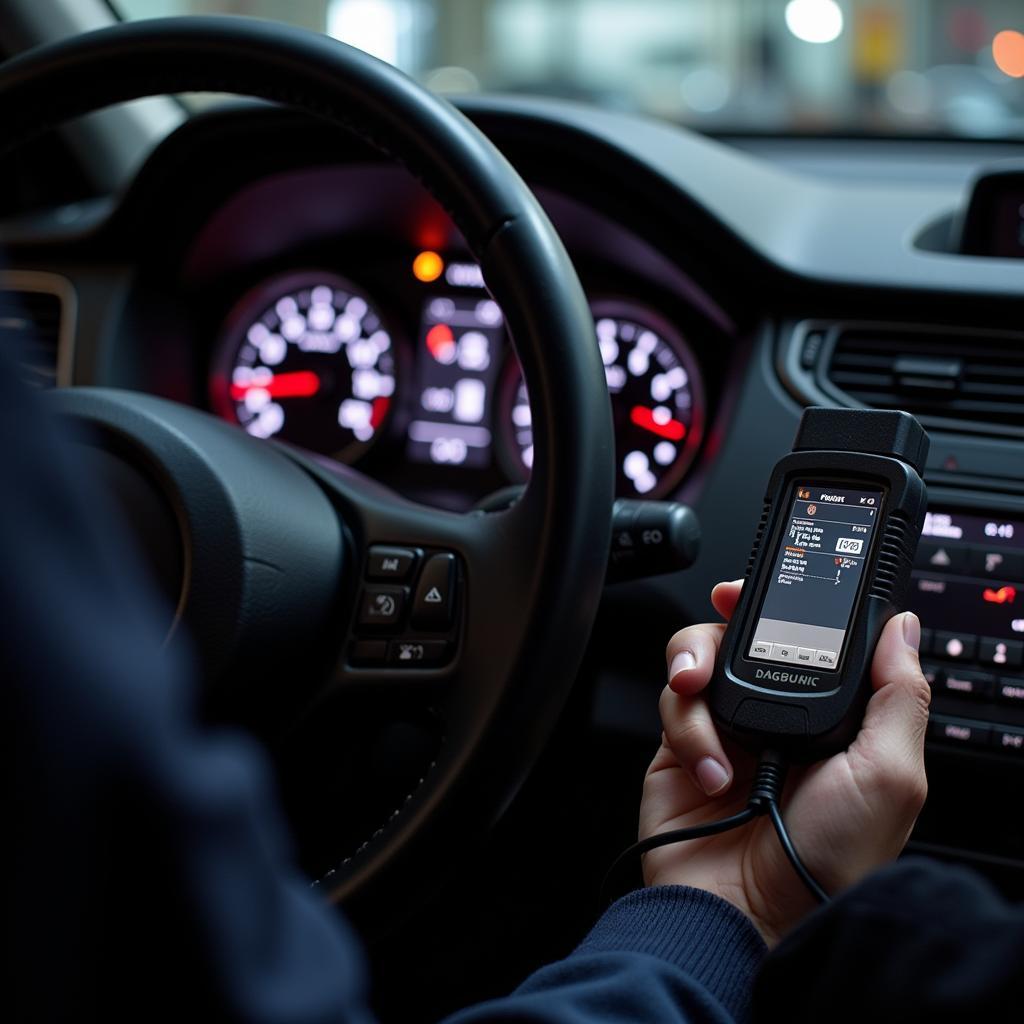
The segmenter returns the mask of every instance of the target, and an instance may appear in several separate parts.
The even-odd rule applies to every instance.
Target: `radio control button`
[[[832,651],[822,650],[815,651],[814,664],[819,667],[826,668],[833,668],[837,663],[837,653]]]
[[[772,645],[772,659],[785,662],[796,662],[797,658],[797,647],[793,645],[776,643]]]
[[[945,672],[941,680],[937,682],[935,688],[937,692],[980,699],[990,699],[994,691],[995,681],[993,677],[982,673],[962,671],[952,668]]]
[[[930,687],[934,688],[939,684],[943,677],[944,670],[940,667],[936,665],[925,662],[922,666],[922,672]]]
[[[797,661],[806,664],[812,664],[814,660],[815,650],[809,648],[799,647],[797,650]]]
[[[933,653],[939,656],[959,661],[974,661],[977,645],[977,637],[972,635],[940,631],[936,631],[934,635],[934,644]]]
[[[999,700],[1005,703],[1014,704],[1024,707],[1024,679],[1004,678],[1000,679],[996,689],[996,695]]]
[[[1006,753],[1012,753],[1018,756],[1024,756],[1024,729],[997,726],[993,729],[991,738],[992,746]]]
[[[966,572],[968,567],[968,548],[934,541],[921,541],[918,546],[915,564],[917,568],[934,572],[954,573],[959,574]]]
[[[963,746],[976,747],[983,747],[989,745],[992,729],[988,724],[977,722],[966,722],[932,718],[930,725],[930,732],[933,737],[948,742]]]
[[[771,645],[768,641],[756,640],[751,643],[749,657],[767,659],[771,656]]]
[[[978,659],[982,664],[999,668],[1019,668],[1024,662],[1024,641],[1006,640],[983,637],[979,640]]]
[[[973,548],[970,552],[970,567],[972,574],[994,579],[1024,581],[1024,554],[1019,552],[981,548]]]

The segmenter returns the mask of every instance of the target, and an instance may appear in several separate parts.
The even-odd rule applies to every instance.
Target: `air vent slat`
[[[63,307],[62,298],[54,292],[0,287],[0,340],[6,350],[15,352],[22,379],[32,387],[42,388],[53,387],[56,383]]]
[[[822,359],[828,362],[819,370],[834,389],[869,407],[904,409],[921,417],[970,423],[996,434],[1024,436],[1024,335],[986,331],[960,333],[946,329],[881,325],[838,324],[831,327],[832,346],[825,346]]]

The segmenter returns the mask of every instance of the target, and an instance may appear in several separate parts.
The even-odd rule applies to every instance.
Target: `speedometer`
[[[246,295],[231,314],[217,353],[210,395],[218,412],[257,438],[279,437],[310,449],[350,461],[372,441],[386,419],[396,384],[391,338],[369,297],[343,278],[329,272],[313,271],[276,277]]]
[[[618,302],[597,302],[593,306],[596,333],[611,399],[616,436],[617,495],[662,497],[677,484],[692,461],[699,444],[703,413],[700,380],[695,358],[681,335],[655,314],[645,308]],[[533,462],[533,438],[531,410],[525,385],[517,364],[506,382],[505,431],[508,460],[519,476],[525,476]]]

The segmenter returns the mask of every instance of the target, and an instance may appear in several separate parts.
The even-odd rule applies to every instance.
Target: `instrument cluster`
[[[376,464],[387,478],[387,465],[433,471],[413,475],[422,486],[483,494],[502,484],[525,482],[533,460],[533,422],[528,393],[499,307],[487,291],[479,266],[457,255],[422,250],[395,261],[389,269],[393,287],[381,288],[381,274],[368,273],[366,284],[357,283],[328,268],[273,273],[243,294],[226,318],[215,342],[209,373],[209,400],[213,410],[259,439],[278,438],[350,464]],[[699,450],[705,422],[704,392],[700,366],[689,339],[665,314],[642,301],[590,291],[597,346],[603,359],[616,430],[617,493],[624,497],[664,497],[681,482]]]

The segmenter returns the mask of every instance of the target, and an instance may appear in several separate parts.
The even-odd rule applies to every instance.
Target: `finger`
[[[716,611],[727,621],[731,619],[738,601],[743,584],[743,580],[735,580],[730,582],[723,582],[716,585],[712,590],[711,601]]]
[[[661,695],[659,707],[666,741],[679,764],[688,771],[703,792],[708,796],[719,796],[728,791],[733,775],[732,765],[725,753],[705,702],[699,698],[683,697],[666,686]]]
[[[678,693],[687,696],[697,694],[704,688],[711,677],[724,629],[723,624],[698,624],[686,628],[676,633],[670,640],[666,649],[666,659],[668,667],[668,685]]]
[[[875,692],[868,704],[861,732],[850,752],[865,754],[877,773],[882,772],[895,793],[902,790],[907,798],[923,800],[926,787],[924,764],[924,741],[927,728],[930,690],[921,670],[918,655],[920,624],[916,615],[906,612],[891,619],[883,630],[874,655],[871,680]]]
[[[641,838],[659,831],[668,824],[702,807],[707,801],[706,795],[689,772],[681,767],[663,734],[661,744],[645,775],[639,820],[639,834]]]

